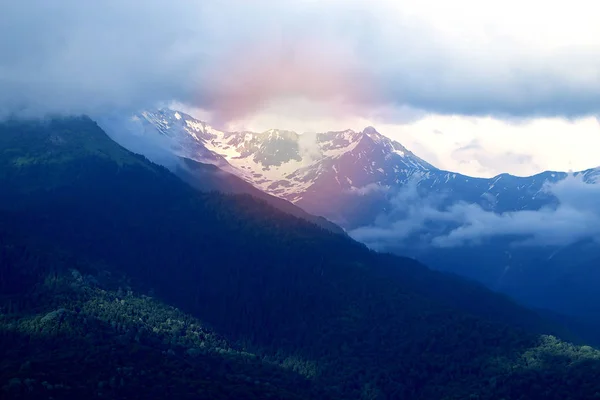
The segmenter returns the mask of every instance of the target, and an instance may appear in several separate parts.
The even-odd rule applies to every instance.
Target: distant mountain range
[[[600,321],[600,299],[595,293],[595,280],[585,278],[596,277],[593,266],[600,257],[600,247],[585,239],[562,245],[514,246],[515,234],[511,232],[483,239],[479,242],[448,246],[434,246],[431,239],[436,235],[445,235],[459,228],[461,221],[448,220],[448,210],[458,204],[476,205],[481,212],[513,218],[511,213],[519,211],[537,211],[558,206],[558,199],[546,186],[565,179],[568,173],[551,171],[528,177],[520,177],[504,174],[491,178],[477,178],[439,169],[414,154],[401,144],[368,127],[361,131],[349,130],[308,134],[273,129],[262,133],[221,131],[180,111],[162,109],[142,111],[138,115],[101,120],[101,125],[112,136],[121,131],[127,131],[156,144],[172,154],[204,164],[212,164],[220,170],[236,176],[264,192],[285,199],[312,214],[322,216],[344,228],[353,236],[374,248],[414,257],[436,268],[454,272],[474,278],[497,290],[503,291],[530,305],[572,314],[592,315]],[[587,183],[600,182],[600,167],[575,173]],[[588,293],[599,301],[590,306]],[[420,226],[411,226],[416,213]],[[477,220],[470,223],[481,224],[492,223]],[[581,277],[577,271],[586,271]]]
[[[499,212],[521,210],[536,210],[552,201],[552,197],[543,191],[544,184],[564,179],[568,173],[550,171],[529,177],[520,177],[504,174],[491,178],[477,178],[439,169],[412,153],[401,144],[381,134],[372,126],[358,132],[351,130],[309,134],[273,129],[260,133],[246,131],[240,132],[227,132],[219,130],[182,112],[168,109],[141,112],[117,127],[136,131],[150,136],[157,133],[169,139],[165,142],[176,155],[207,164],[212,164],[243,179],[263,191],[294,203],[313,214],[322,215],[349,230],[373,221],[375,213],[388,209],[384,195],[413,181],[423,194],[440,193],[444,195],[444,202],[448,204],[458,201],[480,204],[484,209]],[[588,183],[600,180],[600,168],[580,172]],[[374,200],[383,200],[374,207]]]

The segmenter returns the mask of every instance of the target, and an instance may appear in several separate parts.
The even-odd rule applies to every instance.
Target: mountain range
[[[599,393],[600,352],[589,347],[565,341],[583,342],[578,333],[472,281],[430,269],[413,259],[374,252],[351,238],[284,211],[251,195],[199,190],[169,170],[119,146],[89,117],[29,121],[11,120],[0,124],[0,307],[0,383],[4,399],[64,398],[297,399],[591,399]],[[217,177],[209,167],[199,178]]]
[[[177,155],[206,164],[212,164],[243,179],[262,191],[287,200],[316,215],[321,215],[349,230],[363,225],[364,220],[373,221],[372,213],[387,209],[381,205],[377,211],[368,208],[361,213],[345,211],[344,204],[370,202],[376,193],[386,193],[412,182],[426,193],[443,193],[446,204],[461,201],[479,204],[487,210],[498,212],[539,209],[552,199],[543,189],[545,184],[562,180],[568,175],[564,172],[548,171],[529,177],[520,177],[504,174],[491,178],[477,178],[439,169],[412,153],[401,144],[381,134],[372,126],[360,131],[347,130],[333,132],[300,134],[289,131],[272,129],[261,133],[251,132],[227,132],[219,130],[182,112],[169,109],[150,110],[144,111],[130,118],[109,124],[101,120],[101,125],[108,127],[109,135],[118,128],[136,132],[140,137],[161,134],[166,140],[162,143]],[[600,167],[579,172],[589,184],[600,181]]]
[[[100,123],[113,138],[127,147],[127,138],[135,134],[137,146],[144,141],[152,148],[131,149],[146,155],[158,150],[205,165],[211,164],[221,171],[235,176],[263,192],[290,202],[312,215],[321,216],[345,229],[350,235],[376,249],[416,258],[435,268],[456,273],[478,280],[494,290],[502,291],[531,306],[600,321],[600,299],[595,286],[598,276],[595,266],[600,258],[600,248],[591,235],[581,237],[568,231],[574,227],[559,225],[549,230],[541,223],[538,232],[535,223],[560,219],[561,200],[553,190],[554,185],[563,184],[570,175],[564,172],[548,171],[529,177],[520,177],[504,174],[491,178],[477,178],[439,169],[414,154],[401,144],[368,127],[361,131],[348,130],[332,132],[298,134],[294,132],[273,129],[265,132],[228,132],[217,129],[180,111],[160,109],[143,111],[133,116],[99,119]],[[600,182],[600,167],[571,174],[586,185]],[[585,231],[585,227],[575,226],[576,230]],[[175,169],[181,174],[180,162]]]

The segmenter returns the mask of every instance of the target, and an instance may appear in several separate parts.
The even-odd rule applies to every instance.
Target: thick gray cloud
[[[537,245],[564,246],[589,238],[600,239],[600,185],[585,183],[581,177],[571,176],[554,184],[547,184],[544,190],[555,196],[558,201],[557,206],[549,206],[536,211],[519,211],[500,213],[485,210],[477,204],[458,202],[448,207],[441,207],[443,197],[435,196],[423,197],[418,193],[416,182],[412,182],[404,187],[393,197],[391,211],[378,217],[373,225],[356,229],[349,233],[356,239],[362,241],[375,249],[386,250],[397,248],[408,241],[418,239],[424,246],[449,247],[476,245],[485,240],[500,236],[515,238],[512,245],[525,246]]]
[[[598,112],[600,101],[600,55],[598,41],[581,44],[578,40],[596,36],[583,33],[565,44],[550,49],[519,40],[535,30],[515,32],[511,35],[489,28],[456,29],[449,34],[414,1],[403,2],[401,8],[395,1],[348,1],[266,0],[138,1],[22,0],[4,3],[0,17],[0,112],[27,112],[36,114],[48,112],[100,112],[116,108],[138,109],[162,102],[177,101],[215,111],[217,120],[231,120],[256,112],[266,103],[288,96],[343,103],[353,115],[374,115],[386,119],[408,118],[402,110],[413,109],[439,113],[484,114],[524,116],[547,115],[576,116]],[[459,6],[449,17],[464,14]],[[559,23],[555,30],[567,29]]]

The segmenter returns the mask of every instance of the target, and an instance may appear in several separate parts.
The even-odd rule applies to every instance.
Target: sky
[[[600,6],[588,0],[555,1],[417,0],[396,1],[388,0],[171,0],[107,0],[100,2],[73,0],[23,0],[4,3],[0,17],[0,115],[64,113],[102,114],[116,110],[130,112],[175,102],[188,109],[198,110],[215,126],[259,130],[275,128],[309,132],[373,126],[438,167],[477,176],[491,176],[504,172],[525,176],[544,170],[579,170],[600,165],[600,35]]]

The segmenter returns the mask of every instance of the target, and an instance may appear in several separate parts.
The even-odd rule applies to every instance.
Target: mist
[[[484,209],[481,205],[459,201],[449,205],[445,204],[445,195],[423,195],[418,191],[417,181],[410,182],[396,192],[388,194],[391,198],[389,211],[379,215],[373,224],[355,229],[349,233],[352,237],[377,250],[390,250],[410,244],[426,247],[442,248],[479,245],[494,238],[502,237],[511,238],[511,246],[565,246],[586,239],[600,240],[600,185],[585,183],[582,176],[569,175],[567,178],[556,183],[546,183],[542,190],[557,200],[555,205],[550,205],[537,210],[523,210],[500,213]]]
[[[174,171],[177,167],[182,165],[181,159],[176,154],[174,147],[175,143],[168,137],[159,133],[156,128],[148,124],[144,124],[138,116],[126,116],[115,114],[107,114],[96,118],[96,122],[107,134],[114,141],[131,152],[145,156],[148,160]]]

